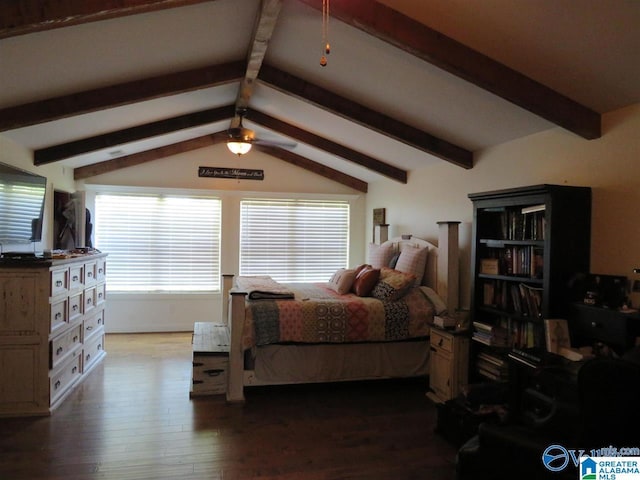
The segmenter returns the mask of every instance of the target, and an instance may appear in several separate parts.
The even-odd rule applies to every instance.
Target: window
[[[342,201],[285,200],[269,200],[252,199],[241,201],[240,262],[240,275],[268,275],[277,281],[292,282],[326,282],[338,268],[345,268],[348,263],[349,221],[349,203]]]
[[[95,242],[97,248],[109,254],[108,289],[116,291],[137,292],[151,292],[220,291],[220,247],[221,201],[215,198],[162,195],[110,194],[98,193],[96,197]]]

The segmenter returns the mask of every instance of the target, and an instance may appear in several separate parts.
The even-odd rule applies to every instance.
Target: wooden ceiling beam
[[[250,110],[246,118],[277,132],[306,144],[342,158],[357,164],[382,175],[402,183],[407,183],[407,172],[403,170],[352,149],[329,140],[258,111],[254,110]]]
[[[363,193],[367,193],[368,189],[368,183],[339,171],[282,148],[256,144],[253,148],[274,157],[322,176],[334,181],[340,183]]]
[[[253,93],[254,83],[262,66],[270,40],[274,31],[282,5],[282,0],[263,0],[253,33],[250,50],[247,56],[247,65],[245,75],[240,84],[236,101],[236,111],[247,110],[250,100]],[[237,127],[240,121],[240,117],[235,117],[231,126]]]
[[[230,83],[241,79],[245,70],[245,62],[239,61],[210,66],[143,79],[85,91],[67,95],[0,109],[0,131],[10,130],[101,110],[183,93]]]
[[[4,38],[74,25],[113,18],[195,4],[214,0],[104,0],[100,1],[92,0],[11,0],[0,2],[0,39]]]
[[[203,136],[169,145],[97,163],[74,169],[74,180],[80,180],[126,168],[161,159],[167,157],[215,145],[221,143],[226,142],[225,130],[209,135]]]
[[[601,137],[601,118],[600,114],[487,56],[410,18],[391,8],[372,0],[331,0],[331,16],[397,47],[473,84],[507,100],[543,118],[587,139],[595,139]],[[298,0],[320,11],[322,7],[322,0]]]
[[[321,108],[389,137],[459,166],[468,169],[473,168],[473,153],[469,151],[407,124],[394,119],[309,82],[271,66],[264,64],[258,77],[260,81],[265,82],[282,92],[312,103]]]
[[[234,104],[179,116],[100,135],[40,149],[34,150],[34,165],[38,166],[62,160],[90,152],[107,149],[132,142],[171,133],[177,131],[226,120],[233,117],[235,111]]]

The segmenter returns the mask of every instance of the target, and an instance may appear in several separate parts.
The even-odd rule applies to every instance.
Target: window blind
[[[107,288],[114,291],[149,292],[220,291],[220,255],[221,201],[216,198],[158,195],[96,194],[95,247],[109,254],[109,278]]]
[[[288,282],[327,282],[338,268],[346,268],[348,261],[349,229],[349,203],[341,201],[247,199],[241,201],[240,275],[268,275],[277,281]]]

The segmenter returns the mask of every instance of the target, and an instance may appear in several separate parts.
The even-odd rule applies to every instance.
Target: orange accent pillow
[[[361,297],[369,296],[373,288],[378,282],[380,275],[380,269],[374,268],[370,266],[364,266],[357,275],[352,286],[352,292]]]

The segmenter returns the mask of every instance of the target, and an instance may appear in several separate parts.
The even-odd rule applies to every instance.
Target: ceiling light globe
[[[252,145],[248,142],[238,141],[228,141],[227,144],[228,149],[233,153],[239,156],[243,155],[247,153],[251,150]]]

